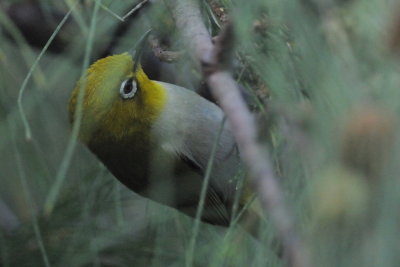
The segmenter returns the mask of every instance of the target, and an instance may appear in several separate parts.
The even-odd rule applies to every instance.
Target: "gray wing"
[[[222,124],[224,115],[221,109],[216,105],[201,97],[195,93],[184,88],[165,83],[160,82],[168,91],[168,98],[165,110],[154,126],[154,133],[159,139],[164,150],[174,153],[182,158],[198,172],[203,176],[211,154],[213,145],[217,140],[218,132]],[[213,169],[210,182],[210,192],[209,196],[217,206],[223,205],[229,209],[234,197],[236,185],[233,178],[238,169],[240,160],[233,137],[228,124],[225,123],[219,139],[213,163]]]

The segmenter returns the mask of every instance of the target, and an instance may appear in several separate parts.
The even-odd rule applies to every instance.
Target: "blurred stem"
[[[120,185],[118,181],[114,181],[114,197],[116,212],[116,216],[117,224],[120,228],[124,223],[124,219],[122,207],[121,196],[121,192]]]
[[[88,28],[84,19],[81,13],[82,9],[82,8],[75,9],[75,6],[79,3],[83,4],[81,3],[84,1],[74,0],[64,0],[65,4],[72,10],[72,16],[79,27],[81,31],[83,36],[87,36],[88,34]]]
[[[201,221],[201,217],[203,212],[206,196],[207,191],[209,183],[211,177],[211,173],[213,166],[219,141],[226,121],[225,116],[222,121],[216,137],[213,144],[209,160],[208,161],[207,166],[205,171],[204,180],[202,185],[200,197],[198,207],[196,213],[195,221],[192,232],[192,236],[190,241],[185,264],[188,267],[193,265],[193,261],[195,249],[196,241],[199,231]]]
[[[101,3],[100,2],[100,7],[107,12],[120,21],[123,22],[124,20],[123,18],[114,12],[105,5]],[[94,0],[97,2],[100,0]]]
[[[127,14],[122,17],[122,20],[124,20],[131,15],[141,8],[150,0],[144,0],[140,2],[131,9]]]
[[[245,179],[246,174],[244,173],[243,168],[239,168],[240,172],[235,175],[234,181],[236,181],[236,189],[233,203],[232,208],[232,212],[230,220],[232,222],[235,218],[237,214],[240,203],[240,200],[242,195]]]
[[[84,95],[86,87],[86,79],[84,78],[79,89],[74,121],[72,129],[71,137],[69,142],[54,183],[51,188],[44,205],[44,212],[46,216],[50,215],[54,207],[60,192],[63,183],[74,152],[78,137],[80,129],[81,124]],[[89,64],[90,56],[92,48],[96,26],[96,21],[99,8],[101,2],[100,0],[95,2],[95,4],[90,26],[88,38],[85,49],[85,53],[83,62],[82,67],[82,75],[84,75]],[[73,10],[71,8],[70,12]]]
[[[12,130],[14,128],[10,121],[10,134],[14,147],[15,158],[16,162],[18,175],[22,188],[23,193],[31,214],[33,230],[39,247],[44,264],[47,267],[51,267],[48,257],[43,241],[38,221],[36,214],[36,209],[34,205],[34,201],[29,190],[29,187],[20,155],[20,154],[14,132]]]
[[[79,217],[75,219],[77,225],[72,236],[69,241],[65,246],[64,252],[63,256],[59,256],[59,260],[58,265],[63,266],[71,266],[71,258],[76,252],[76,248],[79,244],[83,236],[87,241],[89,254],[94,266],[99,266],[99,256],[98,256],[101,244],[98,239],[96,224],[96,220],[93,220],[93,215],[92,211],[98,203],[96,197],[99,191],[93,188],[99,188],[99,182],[104,174],[104,168],[99,168],[98,173],[92,177],[91,177],[94,181],[88,184],[84,182],[79,183],[78,191],[79,189],[80,199],[84,199],[80,208],[80,213]]]
[[[82,224],[86,226],[84,227],[89,234],[90,238],[89,247],[90,253],[93,260],[93,266],[100,266],[100,261],[99,257],[100,245],[98,239],[97,231],[96,227],[96,222],[92,218],[92,214],[93,210],[97,203],[96,198],[98,191],[92,188],[99,188],[101,179],[104,175],[104,166],[103,168],[99,168],[99,172],[94,176],[93,183],[88,184],[83,182],[81,187],[80,185],[82,196],[86,200],[84,206],[82,213],[83,220]]]
[[[72,12],[73,8],[64,16],[64,17],[55,30],[51,36],[32,65],[19,90],[19,92],[17,102],[18,107],[20,114],[25,130],[25,136],[26,140],[30,140],[31,138],[31,131],[27,117],[24,109],[22,103],[22,98],[26,88],[29,80],[37,66],[40,60],[44,54],[47,50],[51,43],[54,39],[61,28],[67,20]]]

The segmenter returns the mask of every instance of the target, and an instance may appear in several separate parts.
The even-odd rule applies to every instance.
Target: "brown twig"
[[[161,61],[170,63],[178,60],[182,57],[183,53],[182,51],[171,51],[164,49],[160,41],[156,36],[150,34],[149,39],[149,43],[153,52],[154,55]]]
[[[224,111],[229,121],[244,162],[249,167],[254,187],[258,194],[261,202],[267,211],[279,234],[287,261],[290,266],[302,267],[309,266],[308,257],[302,242],[295,230],[293,218],[285,206],[282,191],[275,175],[268,152],[263,150],[257,141],[257,135],[255,122],[239,92],[238,86],[230,74],[218,60],[222,58],[220,52],[225,49],[217,47],[224,45],[230,37],[227,33],[225,38],[219,38],[215,48],[203,22],[197,0],[163,0],[171,11],[177,26],[188,46],[193,53],[194,59],[200,62],[204,77],[210,87],[213,94]]]

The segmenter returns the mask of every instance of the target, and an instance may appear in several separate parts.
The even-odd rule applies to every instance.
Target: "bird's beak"
[[[151,28],[144,33],[136,43],[133,49],[131,49],[130,53],[132,56],[134,64],[133,69],[134,74],[136,72],[139,65],[140,65],[140,61],[141,55],[146,44],[146,42],[150,33],[152,30]]]

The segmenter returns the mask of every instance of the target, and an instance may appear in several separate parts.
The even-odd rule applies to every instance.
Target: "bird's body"
[[[240,161],[234,140],[228,124],[223,124],[223,112],[219,107],[191,91],[171,84],[149,80],[141,68],[134,72],[132,57],[125,53],[98,60],[92,65],[73,91],[69,107],[71,121],[74,120],[79,89],[85,83],[80,138],[120,181],[135,192],[158,202],[176,208],[190,216],[195,216],[205,172],[214,143],[218,141],[217,147],[213,160],[213,165],[206,197],[204,212],[201,219],[206,222],[219,225],[229,225],[233,202],[237,189],[235,175],[239,167]],[[222,129],[218,139],[218,131]]]

